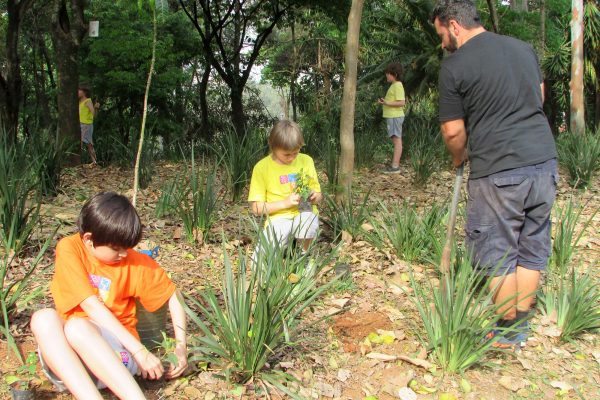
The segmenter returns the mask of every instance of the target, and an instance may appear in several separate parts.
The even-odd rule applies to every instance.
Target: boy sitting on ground
[[[318,212],[316,206],[323,198],[313,160],[310,156],[300,153],[300,148],[305,144],[300,128],[296,123],[286,120],[280,120],[273,126],[268,139],[270,154],[258,162],[253,169],[248,197],[253,215],[267,217],[265,228],[265,236],[269,242],[277,242],[282,246],[286,246],[292,236],[300,241],[305,252],[308,248],[311,242],[317,235],[319,225]],[[305,176],[312,193],[307,197],[311,205],[309,212],[300,212],[298,208],[302,198],[296,191],[296,185],[302,172]]]
[[[38,310],[32,317],[31,328],[39,347],[38,351],[43,369],[50,380],[61,390],[68,389],[76,399],[103,399],[98,389],[107,387],[121,399],[146,399],[133,376],[139,371],[144,378],[159,379],[164,374],[169,379],[182,375],[187,366],[186,333],[186,316],[178,291],[163,269],[150,257],[132,250],[142,238],[142,225],[136,210],[126,197],[110,192],[98,193],[84,204],[77,222],[80,231],[59,241],[56,251],[55,271],[50,288],[57,309]],[[148,311],[155,311],[168,301],[176,339],[176,354],[178,362],[165,372],[160,360],[141,343],[136,328],[136,297]]]

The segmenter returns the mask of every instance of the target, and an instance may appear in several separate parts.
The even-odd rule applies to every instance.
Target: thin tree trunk
[[[487,3],[490,15],[492,26],[493,31],[496,33],[500,33],[499,25],[499,21],[495,0],[487,0]]]
[[[585,125],[584,112],[585,108],[584,101],[584,81],[583,77],[584,67],[584,34],[583,17],[584,13],[583,4],[583,0],[572,0],[571,38],[571,49],[572,53],[570,91],[570,128],[572,134],[582,134],[585,130]]]
[[[546,47],[546,0],[540,0],[540,46],[543,52],[545,51]]]
[[[298,73],[298,50],[296,41],[295,30],[295,21],[293,18],[291,28],[292,39],[293,55],[292,70],[290,82],[290,99],[292,110],[292,117],[293,121],[297,121],[296,81]]]
[[[242,138],[246,133],[246,123],[244,111],[243,98],[243,87],[237,87],[235,83],[230,88],[230,97],[232,109],[232,121],[233,125],[238,137]]]
[[[143,153],[144,138],[147,112],[148,98],[155,66],[156,54],[157,32],[157,28],[156,11],[155,6],[151,6],[152,10],[153,33],[152,50],[151,60],[147,80],[144,97],[143,106],[142,118],[138,148],[134,170],[134,177],[133,190],[132,203],[135,208],[136,205],[137,195],[139,187],[139,173],[142,151]]]
[[[58,137],[60,143],[80,143],[79,113],[77,92],[79,83],[78,60],[78,51],[85,33],[85,27],[83,17],[85,0],[70,0],[71,16],[69,13],[66,0],[55,0],[51,31],[56,57],[58,77],[57,103],[58,111]],[[80,155],[71,162],[80,163]]]
[[[358,60],[360,27],[364,0],[352,0],[351,8],[348,19],[348,27],[345,57],[345,67],[343,93],[341,109],[340,132],[340,144],[341,148],[340,161],[340,182],[343,188],[342,192],[336,195],[336,200],[341,201],[345,196],[346,200],[351,194],[351,189],[354,166],[354,123],[357,77],[357,70]]]
[[[199,84],[199,99],[201,115],[201,120],[200,131],[202,136],[207,139],[211,139],[212,133],[210,132],[209,119],[209,111],[208,107],[207,94],[208,86],[211,70],[211,65],[206,59],[205,68],[202,77]]]

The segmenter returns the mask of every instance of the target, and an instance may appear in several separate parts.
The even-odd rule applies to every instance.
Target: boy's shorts
[[[93,138],[92,140],[93,132],[93,125],[91,124],[80,124],[81,135],[81,139],[83,143],[88,144],[93,144]]]
[[[277,218],[269,221],[264,230],[265,236],[268,242],[272,243],[276,241],[282,246],[286,246],[289,242],[291,237],[298,239],[314,239],[317,235],[319,227],[319,218],[314,212],[301,212],[293,218]]]
[[[472,262],[488,276],[498,276],[514,273],[517,266],[539,271],[546,269],[551,250],[550,230],[551,226],[550,215],[555,198],[556,187],[558,182],[557,162],[555,158],[539,164],[498,172],[482,178],[470,179],[468,183],[468,195],[466,233],[465,245],[472,253]]]
[[[386,118],[386,120],[388,135],[390,138],[394,136],[396,136],[400,138],[402,137],[402,130],[403,124],[405,117],[400,117],[396,118]]]
[[[132,375],[136,375],[138,371],[138,366],[128,350],[126,350],[114,335],[109,331],[101,327],[96,325],[98,328],[102,337],[106,340],[112,349],[116,352],[117,356],[121,359],[123,364]],[[38,347],[38,356],[40,360],[41,368],[46,376],[55,386],[60,393],[68,389],[60,379],[46,364]],[[103,389],[107,387],[106,385],[95,377],[91,371],[86,366],[86,369],[92,380],[98,389]]]

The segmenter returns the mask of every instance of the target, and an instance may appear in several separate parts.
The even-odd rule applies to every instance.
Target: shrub
[[[548,280],[539,297],[539,307],[542,313],[552,318],[556,318],[557,325],[561,330],[560,340],[569,341],[582,332],[600,329],[600,292],[592,277],[587,273],[578,273],[572,267],[566,277],[555,274],[550,274]]]
[[[569,175],[569,182],[571,186],[575,188],[586,187],[590,184],[593,177],[600,169],[600,131],[594,133],[587,130],[584,134],[578,135],[567,132],[560,135],[557,142],[558,151],[560,163],[567,168]]]
[[[248,255],[240,254],[236,273],[232,260],[224,248],[224,270],[222,293],[217,294],[214,288],[209,287],[199,294],[201,299],[190,298],[199,314],[187,309],[191,319],[203,333],[193,338],[192,361],[202,361],[210,363],[212,368],[218,368],[227,379],[243,383],[255,378],[274,386],[295,398],[300,398],[280,381],[290,379],[287,374],[276,370],[265,371],[265,365],[284,345],[290,342],[299,325],[299,316],[332,282],[320,286],[316,275],[329,258],[313,257],[313,261],[288,247],[284,248],[276,245],[267,245],[261,233],[260,238],[262,251],[254,255],[254,265],[250,268]]]
[[[28,156],[26,143],[16,143],[9,146],[4,135],[0,150],[0,222],[3,238],[12,238],[12,240],[3,242],[7,249],[19,251],[22,247],[37,223],[39,218],[39,211],[41,204],[39,185],[38,163],[31,161]]]
[[[39,265],[55,234],[58,228],[49,236],[33,258],[21,258],[17,252],[8,250],[21,247],[17,241],[25,241],[29,239],[30,230],[25,237],[19,234],[15,228],[16,226],[15,222],[18,217],[15,213],[13,216],[13,223],[8,225],[10,228],[7,234],[4,230],[0,230],[0,238],[4,248],[0,253],[0,330],[6,339],[9,346],[20,359],[20,354],[10,330],[10,318],[12,314],[16,309],[16,305],[22,298],[27,289],[33,273]]]
[[[238,136],[233,128],[228,130],[222,135],[217,138],[217,145],[213,150],[216,157],[225,168],[228,179],[228,187],[234,201],[238,201],[241,197],[243,191],[251,176],[253,168],[260,157],[264,152],[267,141],[261,136],[259,131],[250,131],[242,137]]]
[[[402,206],[394,204],[390,210],[385,205],[381,204],[381,211],[377,217],[369,219],[374,229],[367,235],[367,239],[379,249],[390,245],[398,256],[407,262],[425,262],[436,266],[439,261],[443,245],[444,229],[443,220],[447,213],[446,208],[435,205],[428,209],[424,210],[422,214],[418,214],[413,206],[404,201]]]
[[[556,220],[554,227],[554,238],[552,247],[553,251],[551,259],[551,264],[554,268],[550,271],[561,277],[567,276],[569,265],[572,259],[578,243],[600,209],[596,209],[580,227],[579,222],[583,211],[587,205],[577,205],[571,197],[568,202],[562,207],[555,206]],[[578,228],[580,229],[579,233],[575,233]]]
[[[42,132],[38,135],[31,136],[31,151],[32,161],[36,163],[35,169],[39,178],[41,192],[43,196],[48,196],[52,197],[56,196],[58,190],[60,185],[60,177],[62,169],[62,164],[65,154],[67,154],[72,150],[56,139],[51,137],[47,132]]]
[[[418,283],[413,273],[410,274],[410,283],[415,295],[412,299],[423,322],[425,334],[419,336],[436,363],[446,372],[461,373],[475,364],[481,363],[487,352],[493,349],[492,344],[499,339],[499,334],[490,340],[484,340],[491,332],[497,329],[495,325],[500,316],[495,313],[504,304],[496,305],[492,302],[494,292],[485,290],[487,277],[483,274],[474,273],[470,259],[463,254],[457,258],[454,268],[450,268],[449,273],[442,276],[440,284],[435,287],[428,278]]]
[[[192,150],[191,161],[188,170],[188,179],[180,180],[176,180],[174,192],[177,200],[176,210],[178,215],[182,220],[186,237],[189,243],[194,243],[201,239],[205,241],[212,226],[216,219],[216,213],[220,208],[222,201],[222,195],[220,194],[216,185],[216,167],[210,169],[203,160],[201,167],[196,168],[194,153]]]
[[[344,200],[340,203],[336,202],[333,196],[325,195],[325,206],[323,222],[332,229],[333,240],[338,240],[341,236],[344,230],[354,237],[360,235],[362,223],[366,222],[371,212],[371,207],[367,204],[369,199],[370,191],[367,191],[360,202],[355,202],[352,193],[348,193],[348,196],[344,196]]]

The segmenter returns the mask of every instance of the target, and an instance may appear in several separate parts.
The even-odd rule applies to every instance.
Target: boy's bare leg
[[[45,362],[48,366],[63,382],[75,398],[80,399],[103,399],[79,358],[68,342],[64,334],[64,330],[63,321],[54,309],[44,309],[37,312],[32,316],[31,325],[31,329],[35,337]]]
[[[97,163],[95,151],[93,145],[94,144],[89,143],[85,144],[87,145],[88,153],[89,153],[92,160],[92,163],[95,164]]]
[[[402,138],[397,136],[393,136],[391,137],[394,147],[394,149],[392,161],[392,165],[393,167],[397,167],[399,166],[402,153]]]
[[[497,314],[502,315],[502,318],[506,320],[513,320],[516,318],[517,290],[517,273],[512,273],[505,276],[501,276],[495,277],[490,280],[489,289],[495,292],[493,299],[495,304],[498,305],[503,304],[497,309]]]
[[[527,269],[517,265],[516,278],[518,293],[516,307],[518,311],[526,312],[530,310],[532,304],[535,298],[535,294],[538,288],[541,273],[540,271]]]
[[[86,319],[78,318],[72,318],[65,323],[65,335],[69,343],[86,365],[98,379],[106,384],[113,392],[118,397],[122,399],[145,399],[144,395],[134,378],[123,364],[114,351],[102,336],[97,328],[93,323]]]
[[[313,239],[299,239],[297,240],[301,243],[303,251],[305,252],[309,249],[310,245],[311,244]]]

